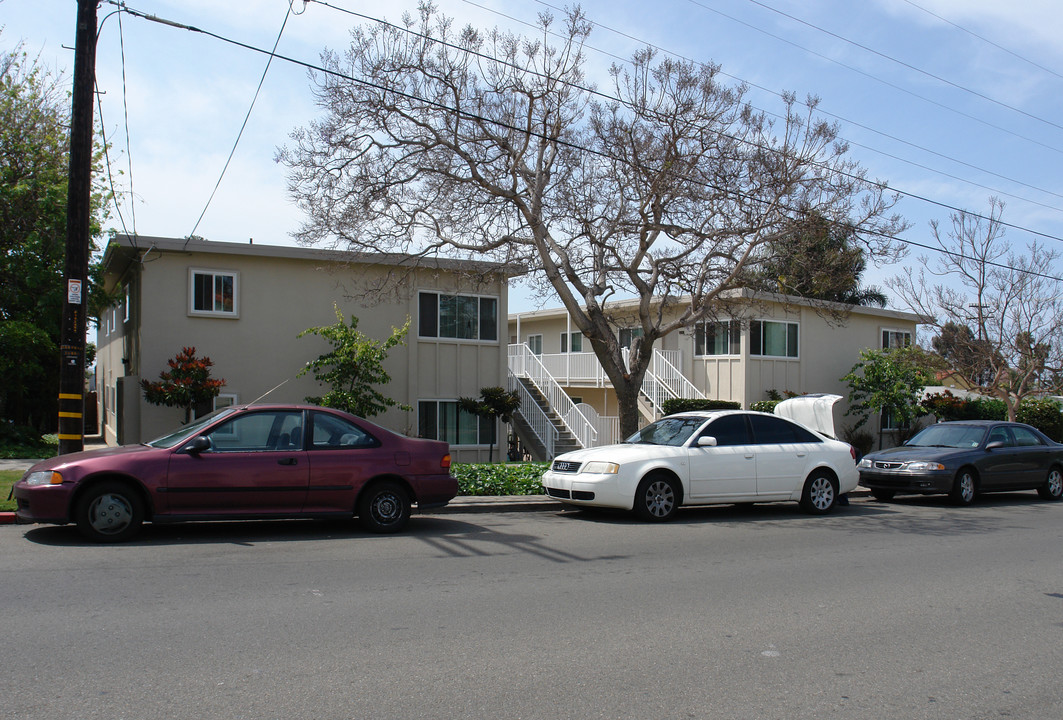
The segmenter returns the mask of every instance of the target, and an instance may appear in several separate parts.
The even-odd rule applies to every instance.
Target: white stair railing
[[[670,392],[672,397],[681,398],[688,398],[705,399],[705,395],[669,360],[667,356],[655,347],[651,367],[651,372]]]
[[[597,445],[597,431],[593,425],[575,405],[572,400],[539,359],[526,344],[512,344],[508,346],[510,372],[519,377],[526,377],[532,381],[547,400],[548,404],[578,441],[583,448]]]
[[[511,370],[508,374],[508,384],[510,390],[515,390],[520,398],[520,412],[532,431],[543,445],[546,457],[551,460],[555,454],[555,447],[560,434],[549,417],[537,403],[535,398],[523,384],[519,382],[516,375]]]

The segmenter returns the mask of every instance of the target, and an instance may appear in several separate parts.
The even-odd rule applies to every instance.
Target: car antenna
[[[255,404],[279,388],[288,382],[290,378],[286,379],[254,400],[250,403],[248,403],[249,406]]]

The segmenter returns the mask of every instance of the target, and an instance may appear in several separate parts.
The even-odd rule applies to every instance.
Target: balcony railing
[[[513,344],[509,346],[509,370],[516,376],[529,378],[546,398],[550,406],[583,447],[594,447],[597,443],[597,430],[576,406],[539,357],[525,344]]]

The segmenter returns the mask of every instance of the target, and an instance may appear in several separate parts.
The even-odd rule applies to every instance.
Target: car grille
[[[551,469],[556,472],[573,473],[577,473],[581,465],[581,462],[555,460],[552,464]]]
[[[546,491],[549,496],[561,499],[569,499],[587,501],[593,501],[596,493],[588,491],[570,491],[562,489],[546,487]]]
[[[877,469],[889,469],[887,470],[900,469],[904,464],[900,462],[895,462],[875,461],[873,466]]]

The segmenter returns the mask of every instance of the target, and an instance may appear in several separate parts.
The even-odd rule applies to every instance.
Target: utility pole
[[[84,449],[84,404],[87,288],[89,251],[91,173],[93,139],[93,110],[98,0],[78,0],[70,135],[65,274],[66,284],[60,343],[60,361],[58,431],[60,455]]]

